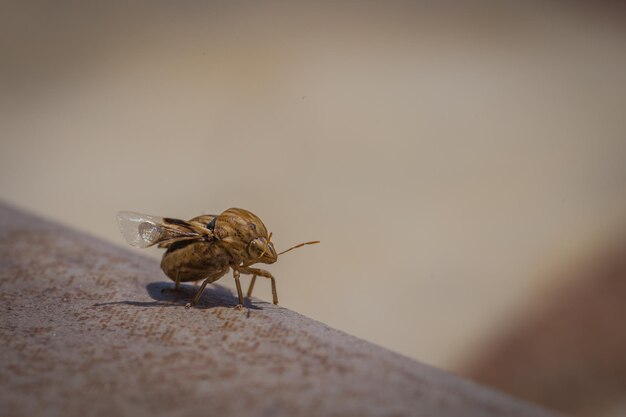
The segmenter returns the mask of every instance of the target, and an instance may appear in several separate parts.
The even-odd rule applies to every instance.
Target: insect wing
[[[122,211],[117,214],[118,225],[122,234],[127,242],[134,247],[146,248],[161,242],[183,238],[193,238],[199,236],[198,233],[189,229],[182,224],[167,224],[163,218],[129,211]]]
[[[131,245],[136,247],[145,248],[156,244],[160,239],[163,232],[162,227],[162,218],[134,212],[127,211],[117,212],[117,219],[119,228],[126,241]]]

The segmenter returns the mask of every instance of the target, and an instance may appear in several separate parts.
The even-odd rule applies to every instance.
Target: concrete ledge
[[[209,286],[197,308],[187,310],[183,306],[196,288],[186,285],[182,295],[161,294],[161,289],[172,287],[154,260],[0,205],[0,344],[0,408],[3,416],[195,416],[199,415],[250,416],[554,416],[549,412],[393,353],[290,311],[256,299],[247,311],[233,310],[237,298],[227,289],[217,285]]]

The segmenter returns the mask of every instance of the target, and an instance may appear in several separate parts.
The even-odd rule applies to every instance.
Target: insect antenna
[[[309,242],[301,243],[292,247],[277,254],[277,255],[281,255],[290,251],[301,247],[307,245],[317,244],[321,242],[319,241],[311,241]]]

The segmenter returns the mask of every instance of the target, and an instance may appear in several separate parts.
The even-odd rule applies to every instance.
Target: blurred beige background
[[[0,11],[2,59],[0,66],[0,195],[5,201],[84,230],[119,245],[125,245],[113,217],[121,209],[185,218],[234,206],[250,209],[265,221],[279,250],[304,240],[320,239],[323,244],[294,251],[269,268],[277,277],[281,305],[427,363],[452,370],[481,349],[483,342],[569,277],[559,272],[622,237],[626,228],[626,30],[623,19],[605,10],[488,1],[447,8],[400,2],[378,5],[373,2],[227,2],[135,3],[35,2],[3,2]],[[270,300],[269,283],[259,282],[257,296]],[[157,249],[140,252],[161,256]]]

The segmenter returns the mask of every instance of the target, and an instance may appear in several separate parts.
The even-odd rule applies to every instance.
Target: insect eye
[[[249,249],[253,254],[257,255],[265,249],[265,244],[260,238],[256,238],[250,242],[250,249]]]

